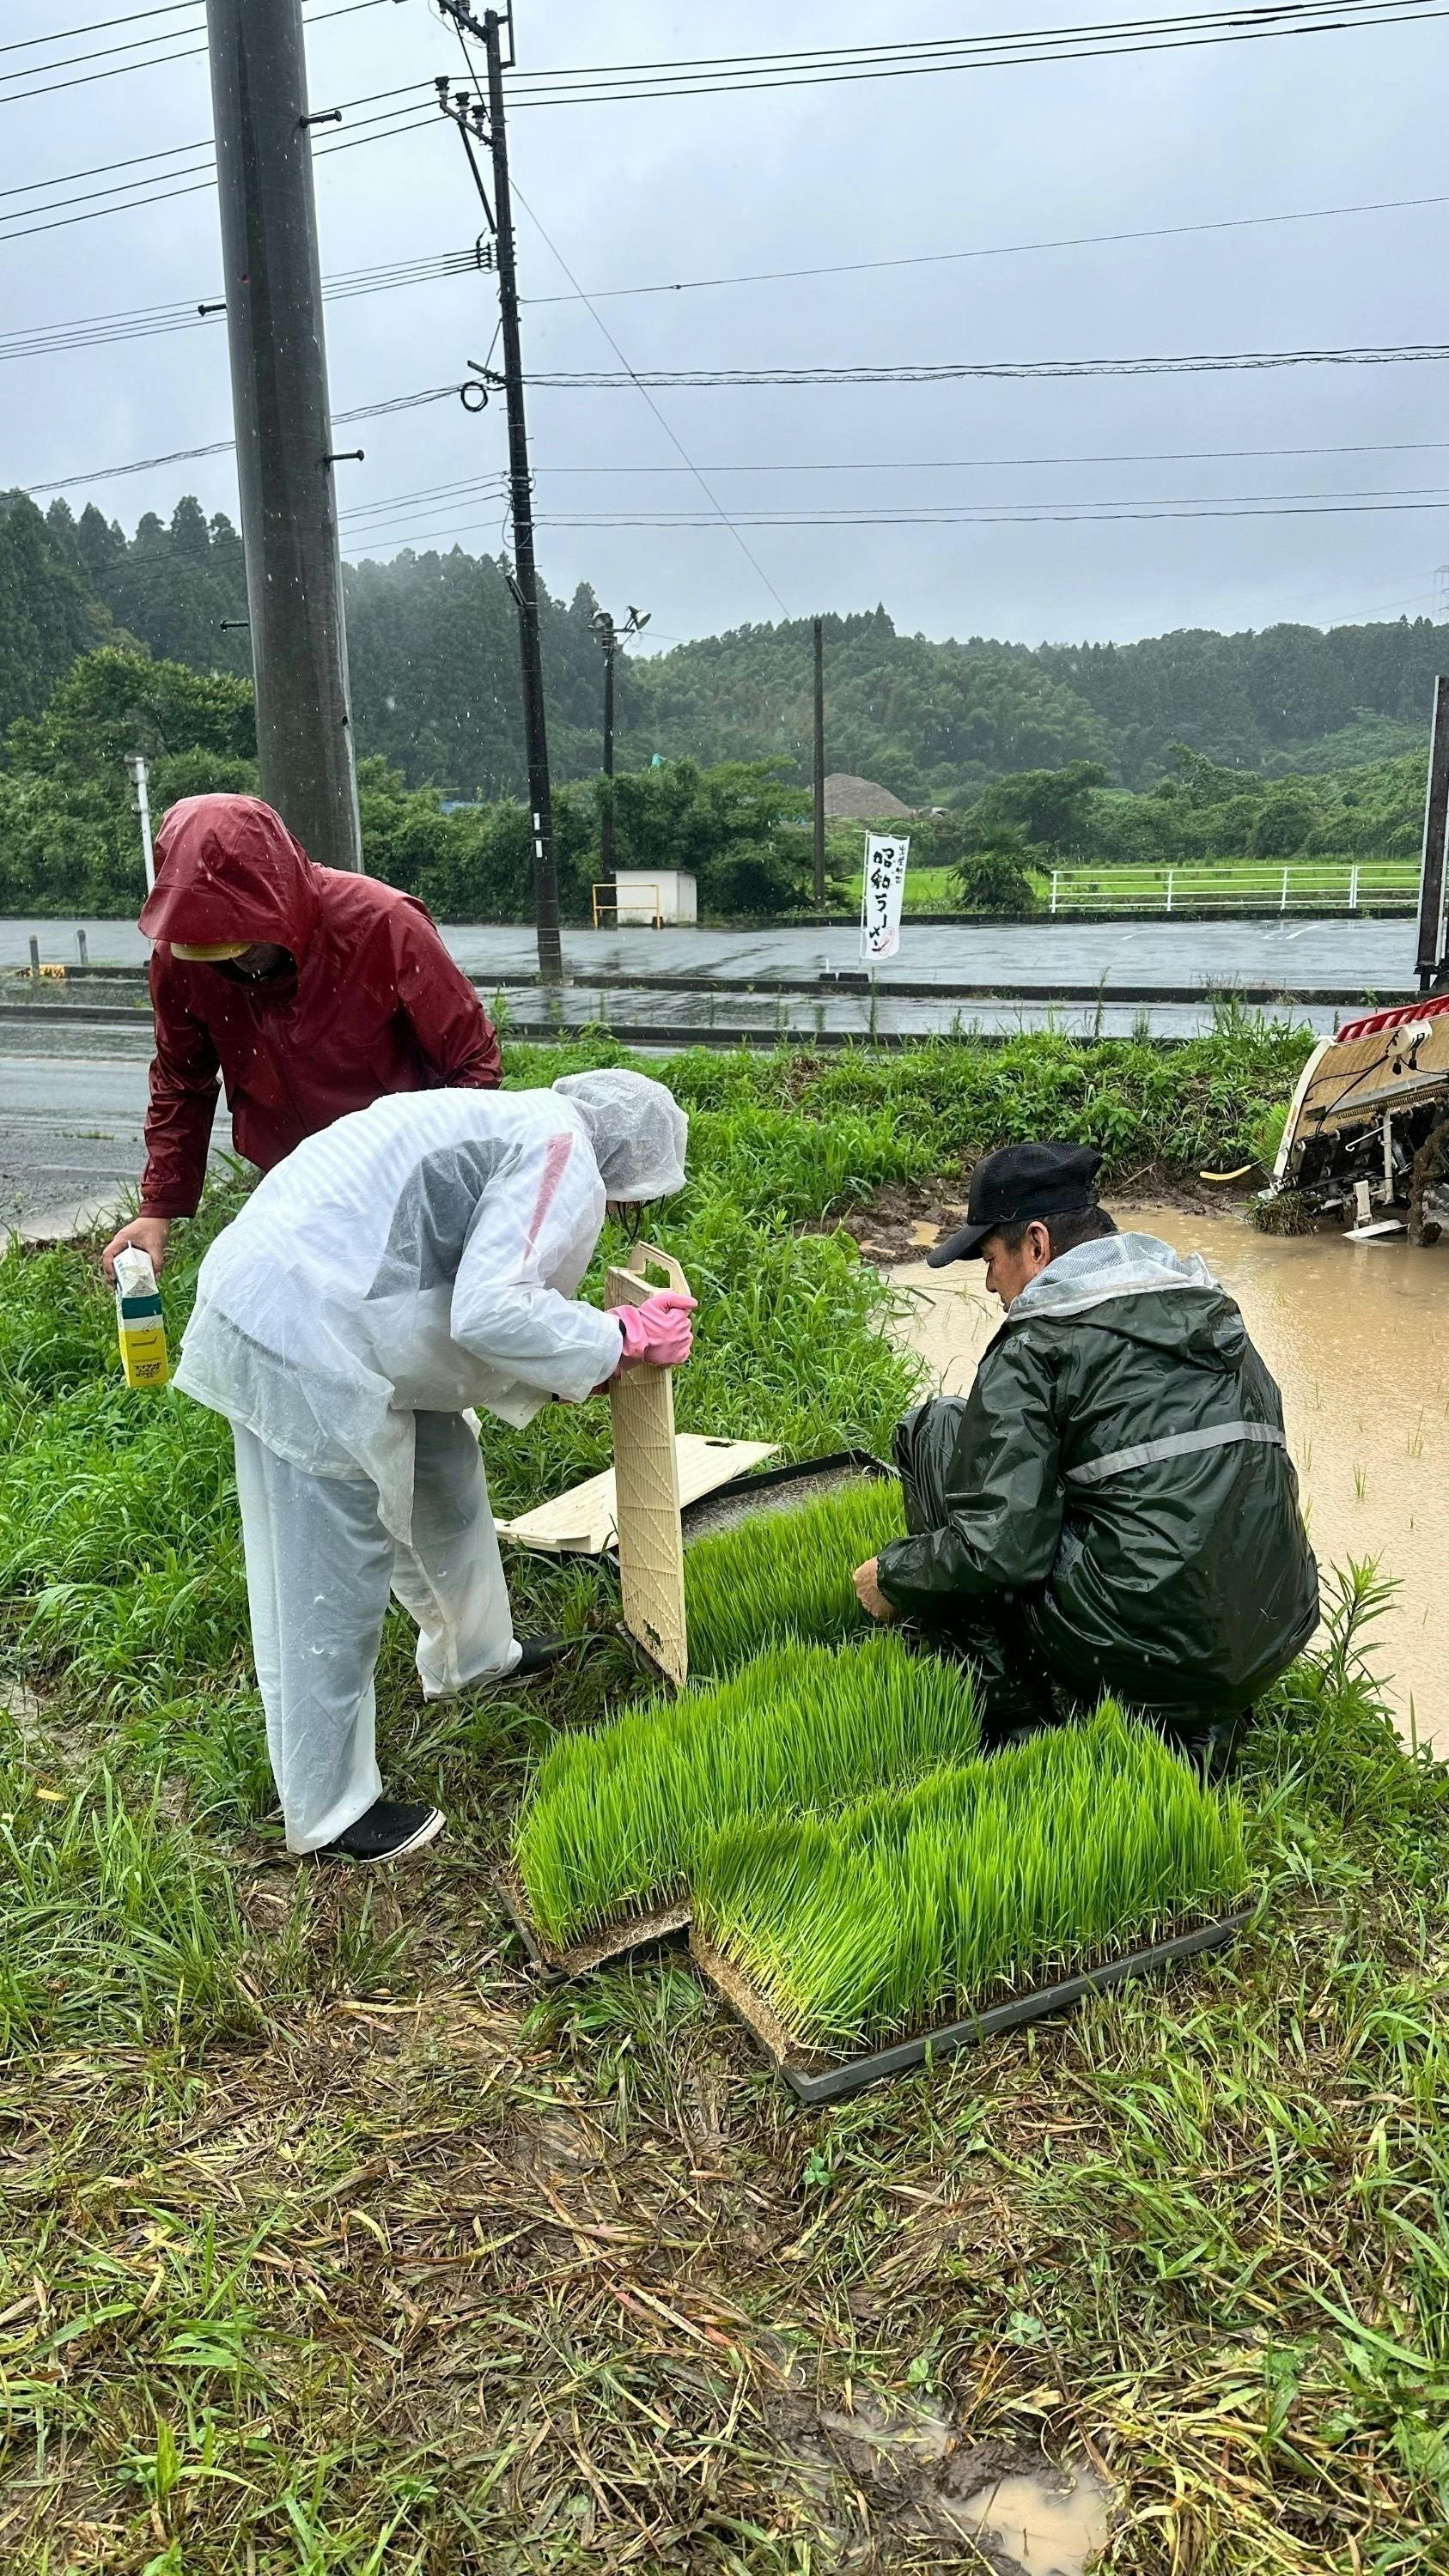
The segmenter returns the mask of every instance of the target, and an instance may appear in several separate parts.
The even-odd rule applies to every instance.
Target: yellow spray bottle
[[[126,1385],[133,1387],[164,1386],[170,1374],[163,1310],[151,1259],[143,1250],[128,1246],[116,1254],[114,1267],[118,1341]]]

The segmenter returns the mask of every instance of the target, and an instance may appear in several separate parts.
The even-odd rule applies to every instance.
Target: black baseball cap
[[[1084,1211],[1097,1205],[1095,1178],[1104,1156],[1092,1147],[1056,1142],[1010,1145],[986,1155],[976,1165],[970,1180],[967,1223],[927,1253],[928,1265],[939,1268],[959,1259],[979,1257],[984,1239],[1002,1225],[1024,1223],[1037,1218]]]

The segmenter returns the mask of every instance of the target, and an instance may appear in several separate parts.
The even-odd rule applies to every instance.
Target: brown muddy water
[[[1260,1235],[1237,1210],[1214,1215],[1160,1207],[1114,1209],[1120,1224],[1159,1236],[1180,1252],[1197,1251],[1238,1302],[1253,1339],[1282,1388],[1291,1451],[1297,1466],[1310,1533],[1322,1569],[1372,1557],[1399,1585],[1392,1606],[1373,1631],[1373,1662],[1401,1730],[1449,1756],[1449,1654],[1445,1654],[1442,1587],[1449,1576],[1449,1509],[1449,1243],[1416,1252],[1400,1237],[1352,1245],[1336,1235],[1289,1240]],[[941,1392],[964,1393],[1001,1314],[972,1263],[937,1273],[921,1262],[893,1270],[892,1282],[907,1295],[898,1331],[923,1358]]]
[[[1104,2547],[1109,2535],[1111,2496],[1085,2464],[1060,2486],[1039,2473],[1002,2479],[968,2499],[962,2520],[968,2533],[990,2550],[997,2563],[1021,2571],[1021,2576],[1079,2576]]]

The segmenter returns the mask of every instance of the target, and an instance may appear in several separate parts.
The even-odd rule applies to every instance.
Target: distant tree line
[[[877,780],[913,807],[973,807],[993,785],[1024,773],[1096,764],[1108,790],[1150,790],[1181,775],[1176,745],[1247,783],[1387,763],[1423,747],[1433,679],[1449,654],[1449,631],[1423,618],[1329,630],[1287,624],[1235,636],[1190,630],[1126,645],[1023,646],[977,637],[950,643],[901,634],[883,609],[825,619],[829,765]],[[108,642],[208,673],[248,676],[244,567],[235,526],[186,497],[166,521],[147,513],[130,536],[92,504],[76,516],[62,499],[43,512],[22,495],[0,496],[0,739],[16,716],[37,717],[75,656]],[[514,611],[503,561],[453,548],[363,562],[347,570],[349,648],[358,742],[414,787],[435,786],[444,798],[488,803],[522,794],[524,782]],[[785,621],[702,639],[619,667],[618,749],[622,768],[645,769],[655,753],[699,767],[768,761],[794,786],[809,782],[812,648],[808,621]],[[544,595],[541,611],[553,767],[561,782],[589,780],[598,769],[602,666],[591,624],[595,595],[583,585],[568,603]]]
[[[1110,788],[1103,765],[1082,761],[999,779],[970,807],[913,817],[912,864],[951,869],[959,901],[1004,914],[1034,909],[1043,874],[1063,865],[1185,864],[1197,859],[1410,856],[1418,849],[1423,780],[1421,756],[1297,778],[1247,778],[1178,746],[1171,775],[1145,796]],[[140,904],[140,855],[123,756],[137,749],[149,758],[154,813],[188,793],[256,790],[255,732],[250,681],[109,645],[77,656],[40,712],[13,721],[0,768],[0,911],[127,913]],[[810,904],[809,797],[769,763],[676,760],[618,774],[610,791],[601,777],[561,784],[555,800],[555,842],[564,918],[584,922],[599,869],[603,798],[613,793],[616,865],[695,874],[703,912],[717,919],[777,918]],[[449,809],[437,786],[410,787],[401,771],[375,752],[358,764],[365,863],[373,873],[422,897],[440,918],[508,922],[531,918],[530,830],[525,805],[510,796],[472,801]],[[846,871],[857,867],[862,835],[836,826],[831,833],[832,901],[846,901]]]
[[[182,796],[210,791],[257,792],[251,682],[233,674],[206,673],[111,646],[77,657],[40,712],[12,723],[0,776],[0,912],[124,914],[138,910],[144,891],[138,828],[123,757],[138,749],[149,759],[154,815]],[[614,788],[616,865],[692,871],[706,912],[722,918],[769,917],[796,908],[809,897],[810,839],[800,825],[809,799],[764,763],[726,763],[707,771],[682,760],[617,778]],[[418,894],[444,919],[507,922],[532,918],[531,834],[525,805],[507,797],[447,810],[437,787],[411,788],[383,756],[372,753],[358,764],[365,865],[387,881]],[[600,817],[606,782],[598,779],[562,786],[554,809],[563,914],[575,923],[590,918],[590,884],[599,878]]]

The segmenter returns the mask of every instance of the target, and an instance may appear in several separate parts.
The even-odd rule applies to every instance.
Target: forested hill
[[[1383,759],[1424,745],[1432,680],[1449,650],[1449,631],[1424,619],[1330,630],[1288,624],[1236,636],[1189,630],[1130,644],[1030,647],[975,638],[962,643],[902,635],[882,608],[826,621],[829,767],[873,777],[912,804],[958,802],[1005,774],[1091,758],[1124,787],[1149,787],[1167,771],[1170,745],[1182,742],[1220,765],[1268,776]],[[182,499],[168,524],[147,514],[130,537],[92,505],[77,519],[62,500],[43,514],[23,495],[0,496],[0,741],[14,717],[37,713],[76,654],[127,640],[201,670],[248,671],[248,635],[222,626],[246,615],[241,543],[231,522]],[[452,797],[488,799],[523,789],[515,619],[501,561],[456,550],[361,563],[347,572],[349,646],[359,747]],[[809,777],[811,648],[808,620],[709,637],[620,667],[619,764],[665,757],[777,759],[797,782]],[[553,763],[562,779],[596,770],[602,663],[590,625],[594,596],[582,587],[569,604],[546,598],[543,619]]]

